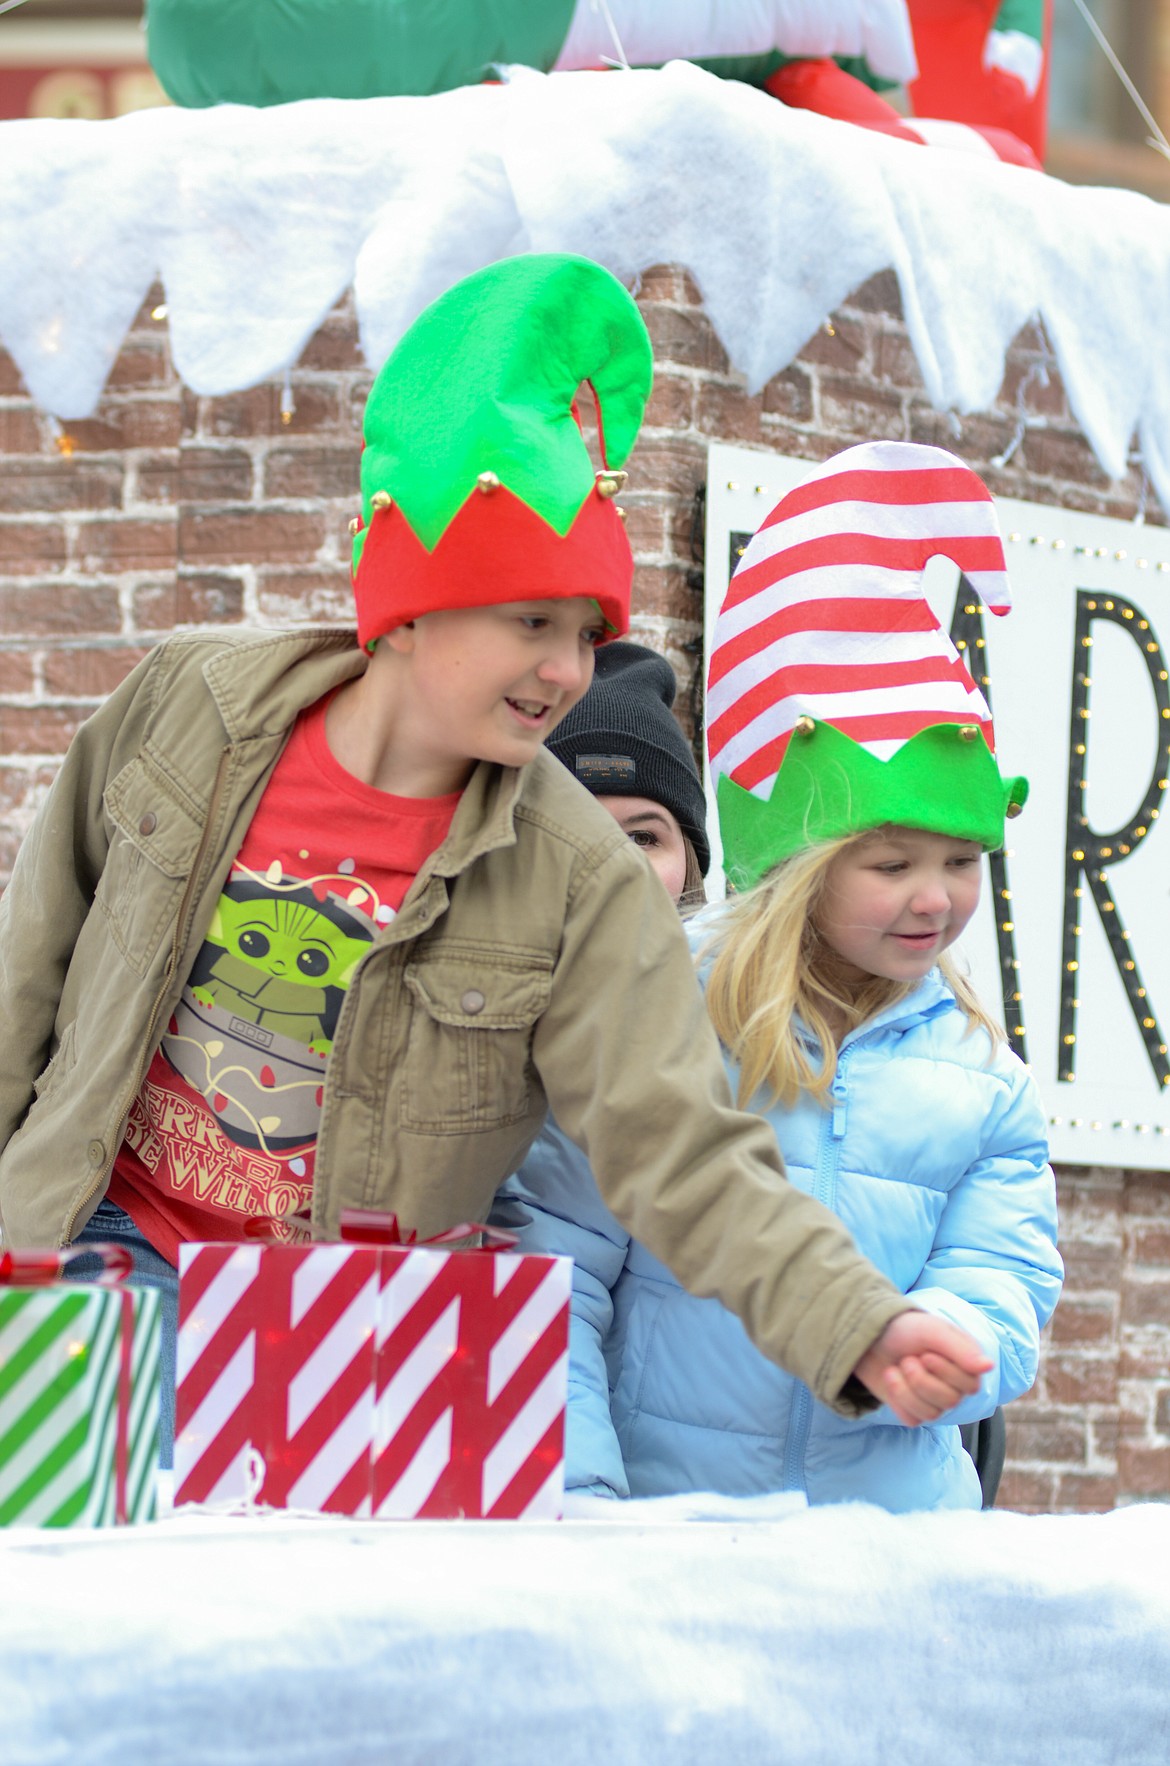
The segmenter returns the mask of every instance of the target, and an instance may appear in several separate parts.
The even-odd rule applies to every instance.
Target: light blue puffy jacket
[[[550,1122],[498,1199],[492,1216],[520,1230],[521,1249],[574,1257],[566,1485],[637,1496],[700,1490],[742,1495],[781,1490],[805,1491],[813,1504],[860,1498],[894,1511],[981,1506],[978,1480],[957,1428],[1028,1390],[1036,1376],[1040,1333],[1059,1296],[1063,1266],[1056,1248],[1056,1205],[1037,1087],[1016,1056],[974,1030],[936,970],[905,999],[854,1032],[842,1046],[829,1109],[803,1097],[792,1111],[756,1103],[772,1121],[793,1182],[819,1198],[847,1223],[861,1250],[922,1307],[945,1317],[975,1337],[994,1363],[979,1389],[938,1424],[908,1430],[884,1407],[855,1420],[843,1420],[755,1350],[738,1320],[716,1300],[696,1298],[619,1225],[602,1202],[582,1153]],[[710,909],[688,928],[695,948],[710,924]]]

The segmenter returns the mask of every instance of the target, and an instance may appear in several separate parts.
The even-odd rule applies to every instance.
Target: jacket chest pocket
[[[146,758],[138,758],[122,770],[106,789],[103,806],[115,830],[95,895],[115,944],[136,974],[145,975],[164,938],[169,934],[203,834],[201,822],[173,795],[173,788]]]
[[[403,976],[412,1001],[403,1086],[403,1122],[406,1127],[434,1134],[494,1128],[525,1119],[533,1109],[531,1046],[534,1025],[548,1005],[551,989],[551,959],[534,955],[534,961],[503,967],[496,958],[438,958],[407,965]]]

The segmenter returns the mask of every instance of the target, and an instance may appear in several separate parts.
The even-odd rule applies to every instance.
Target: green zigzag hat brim
[[[1022,776],[1004,779],[980,729],[970,724],[936,724],[915,734],[887,760],[877,758],[832,725],[817,721],[808,733],[792,732],[770,798],[763,801],[725,775],[719,778],[716,792],[726,875],[737,889],[749,888],[783,860],[816,844],[892,824],[975,841],[989,851],[1002,844],[1005,817],[1018,814],[1028,795],[1028,783]]]

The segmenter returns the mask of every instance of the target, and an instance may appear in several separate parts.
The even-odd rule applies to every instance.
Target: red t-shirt
[[[400,798],[365,784],[344,771],[328,749],[323,700],[301,716],[260,800],[179,1003],[131,1110],[108,1191],[160,1253],[175,1263],[180,1242],[242,1239],[250,1219],[271,1219],[272,1237],[292,1240],[307,1235],[316,1140],[329,1047],[353,968],[380,929],[393,918],[418,870],[448,832],[460,794],[433,799]]]

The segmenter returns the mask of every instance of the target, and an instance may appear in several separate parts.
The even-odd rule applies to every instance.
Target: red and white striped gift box
[[[182,1246],[176,1398],[175,1501],[229,1507],[242,1503],[379,1518],[556,1518],[561,1513],[571,1265],[567,1259],[500,1252],[341,1244],[299,1247],[246,1245]]]

